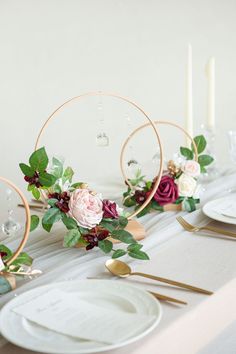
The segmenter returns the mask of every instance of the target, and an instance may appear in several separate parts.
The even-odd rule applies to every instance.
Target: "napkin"
[[[80,298],[80,293],[68,293],[58,289],[54,289],[14,308],[12,311],[42,326],[59,333],[76,338],[95,341],[110,344],[118,343],[126,340],[132,336],[143,331],[155,321],[155,316],[151,316],[143,314],[131,313],[120,310],[112,310],[99,306],[95,305]]]
[[[215,209],[216,212],[222,215],[234,218],[236,218],[236,199],[235,201],[231,199],[232,200],[227,200],[221,203],[221,205],[217,206]]]

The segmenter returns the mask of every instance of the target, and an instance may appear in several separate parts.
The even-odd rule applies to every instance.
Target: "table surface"
[[[186,300],[189,306],[179,306],[162,302],[163,316],[159,326],[150,334],[142,340],[124,348],[106,353],[129,354],[157,353],[157,347],[159,353],[172,354],[190,354],[194,353],[205,354],[232,354],[236,352],[236,339],[234,335],[236,327],[236,304],[235,300],[236,288],[236,240],[230,239],[223,239],[218,236],[211,236],[202,233],[192,234],[184,231],[176,221],[177,214],[173,211],[159,214],[150,214],[140,219],[146,230],[147,236],[143,242],[145,250],[149,253],[151,260],[147,262],[134,260],[129,261],[133,269],[158,275],[188,283],[214,291],[214,295],[208,296],[191,292],[136,277],[131,277],[125,280],[140,287],[174,297]],[[25,250],[34,258],[34,268],[43,270],[43,275],[33,280],[21,280],[16,290],[0,297],[0,307],[17,295],[34,287],[57,281],[93,278],[113,278],[105,271],[104,262],[110,257],[102,255],[98,249],[91,252],[75,249],[64,249],[61,247],[64,228],[55,227],[54,231],[49,235],[42,230],[38,230],[31,234]],[[201,201],[202,205],[208,201],[228,194],[230,190],[236,186],[236,173],[228,173],[208,184]],[[7,342],[0,335],[0,342],[1,354],[29,354],[33,352],[17,347]],[[201,211],[200,209],[190,214],[182,212],[178,215],[184,215],[188,221],[197,225],[212,222]],[[6,239],[5,243],[14,249],[18,240]],[[213,222],[215,225],[233,230],[234,226]]]

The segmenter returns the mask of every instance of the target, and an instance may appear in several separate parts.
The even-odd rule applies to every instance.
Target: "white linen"
[[[229,298],[230,290],[233,285],[232,281],[236,278],[236,272],[235,241],[202,236],[185,232],[175,219],[177,212],[167,212],[160,214],[156,213],[150,214],[139,219],[146,229],[147,236],[143,242],[145,251],[149,253],[151,260],[147,262],[126,259],[134,269],[151,273],[194,284],[217,292],[211,297],[182,291],[152,282],[129,280],[141,287],[188,301],[188,306],[184,308],[171,306],[163,303],[164,313],[158,331],[136,345],[117,351],[121,354],[145,352],[156,353],[156,342],[166,346],[159,348],[161,352],[177,354],[173,351],[168,351],[172,343],[167,339],[172,329],[177,337],[181,354],[195,354],[220,333],[226,325],[229,325],[236,313],[232,309],[233,304]],[[18,281],[18,288],[0,298],[0,307],[16,295],[40,285],[58,281],[73,279],[84,279],[88,277],[111,277],[104,269],[104,261],[110,257],[102,254],[99,249],[87,252],[81,249],[62,249],[62,238],[65,231],[63,227],[56,226],[51,234],[38,230],[31,234],[25,250],[35,259],[34,267],[43,270],[43,275],[31,281],[27,280]],[[236,173],[222,177],[212,182],[207,186],[201,201],[201,206],[208,201],[229,194],[229,190],[236,187]],[[216,307],[215,311],[222,315],[220,320],[217,316],[214,325],[210,318],[204,316],[204,311],[199,311],[206,301],[214,307],[215,296],[219,294],[220,309]],[[188,221],[198,225],[207,223],[211,220],[198,210],[190,214],[183,212],[179,214],[185,216]],[[204,319],[199,328],[194,325],[193,313]],[[17,241],[9,240],[6,244],[13,248],[17,246]],[[183,334],[188,327],[189,331],[192,325],[193,334],[187,337]],[[1,354],[8,354],[8,350],[4,351],[1,348]],[[182,326],[175,326],[182,319]],[[224,317],[224,313],[230,308],[228,315]],[[4,348],[14,348],[13,346],[8,345]],[[225,227],[232,227],[226,224]]]

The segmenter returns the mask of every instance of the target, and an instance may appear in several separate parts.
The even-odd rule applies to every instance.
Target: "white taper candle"
[[[215,125],[215,58],[211,57],[208,62],[206,68],[206,72],[208,85],[207,94],[207,127],[210,129],[214,129]]]
[[[190,43],[188,46],[187,71],[186,84],[186,129],[188,133],[192,136],[193,136],[193,101],[192,82],[192,47]],[[187,142],[189,146],[190,144],[190,143],[188,139]]]

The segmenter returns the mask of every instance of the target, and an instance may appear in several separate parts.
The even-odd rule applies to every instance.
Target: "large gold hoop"
[[[160,161],[159,168],[157,172],[157,176],[152,192],[147,199],[140,208],[135,211],[129,215],[128,219],[131,219],[141,212],[149,203],[153,197],[159,185],[161,179],[163,168],[163,154],[161,141],[156,127],[145,111],[137,104],[129,99],[125,97],[118,95],[114,93],[107,92],[103,92],[97,91],[99,92],[91,92],[79,95],[67,100],[62,104],[55,110],[53,112],[47,119],[43,125],[37,137],[35,147],[36,151],[39,147],[40,139],[45,129],[49,123],[56,115],[60,111],[66,106],[72,102],[78,100],[88,97],[95,96],[108,96],[116,98],[126,102],[130,104],[142,113],[146,118],[148,122],[145,126],[151,125],[154,131],[159,146],[160,152]]]
[[[26,218],[25,229],[23,238],[20,243],[20,244],[17,249],[13,254],[5,263],[8,266],[15,260],[22,251],[27,241],[29,235],[30,229],[30,211],[28,203],[26,199],[20,189],[10,181],[7,179],[3,177],[0,177],[0,181],[4,182],[17,192],[21,199],[25,209],[25,214]]]
[[[122,147],[120,157],[120,167],[121,171],[124,181],[128,184],[131,189],[133,189],[133,186],[131,185],[125,172],[124,165],[124,155],[127,145],[132,137],[138,132],[145,128],[149,126],[150,123],[145,123],[134,130],[125,141]],[[195,161],[198,161],[198,153],[196,144],[192,136],[183,128],[179,125],[175,123],[168,121],[160,121],[156,120],[152,122],[156,125],[160,124],[173,126],[174,127],[182,131],[191,141],[193,146],[194,152],[194,157]]]

